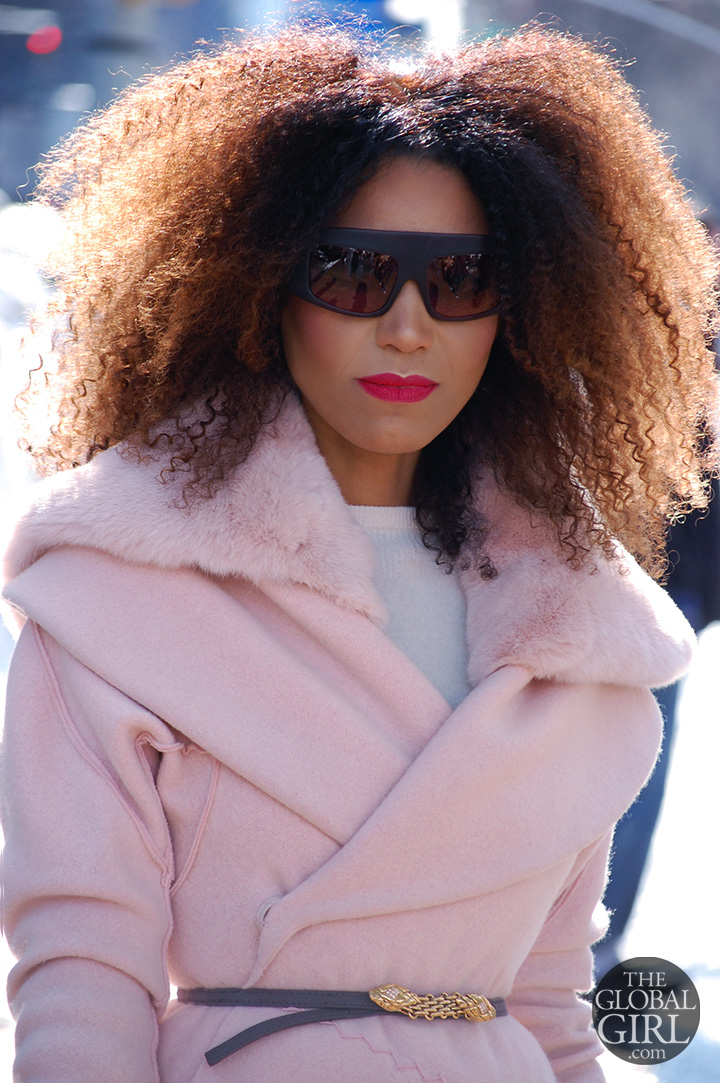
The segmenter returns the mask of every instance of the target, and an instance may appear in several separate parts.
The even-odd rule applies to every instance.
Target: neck
[[[412,504],[412,491],[418,455],[404,456],[380,455],[370,452],[365,460],[355,456],[352,462],[344,462],[329,458],[320,447],[347,504],[373,506],[406,506]]]
[[[342,493],[345,502],[350,505],[389,506],[406,506],[411,504],[414,480],[421,451],[402,453],[389,453],[366,450],[348,442],[323,422],[310,405],[305,403],[306,413],[313,429],[317,445]]]

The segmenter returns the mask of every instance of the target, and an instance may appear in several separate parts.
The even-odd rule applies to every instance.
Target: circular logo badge
[[[593,995],[593,1023],[600,1039],[608,1050],[625,1061],[636,1064],[663,1062],[674,1058],[686,1049],[698,1029],[700,1017],[699,998],[694,984],[680,968],[667,960],[651,957],[639,957],[625,961],[614,967],[598,982]]]

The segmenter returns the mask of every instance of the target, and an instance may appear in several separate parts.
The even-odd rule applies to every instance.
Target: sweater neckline
[[[415,508],[411,506],[382,506],[360,505],[348,505],[348,509],[357,523],[366,530],[375,531],[384,531],[397,533],[404,532],[410,532],[415,533],[417,529],[415,514]]]

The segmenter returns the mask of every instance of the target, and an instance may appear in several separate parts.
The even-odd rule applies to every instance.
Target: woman
[[[535,30],[406,67],[380,56],[373,40],[299,27],[199,56],[131,91],[74,136],[47,167],[43,195],[62,202],[68,235],[56,274],[63,290],[52,432],[31,442],[39,460],[65,469],[39,487],[8,548],[6,595],[23,626],[9,687],[5,757],[7,930],[20,960],[9,982],[18,1030],[17,1079],[106,1082],[443,1080],[449,1083],[585,1083],[602,1078],[586,1005],[575,995],[588,987],[611,828],[651,772],[661,728],[649,687],[673,681],[688,663],[691,633],[680,614],[625,549],[656,571],[666,514],[702,502],[708,454],[701,423],[714,395],[707,345],[714,259],[630,90],[607,60],[573,39]],[[397,1011],[398,986],[425,997],[420,1019]]]

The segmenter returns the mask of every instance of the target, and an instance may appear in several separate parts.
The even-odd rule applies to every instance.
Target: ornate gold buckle
[[[372,1001],[388,1012],[400,1012],[412,1018],[436,1019],[463,1018],[472,1021],[488,1021],[496,1017],[496,1010],[487,998],[479,994],[442,993],[436,996],[415,994],[406,988],[396,985],[386,985],[370,990],[369,995]]]

